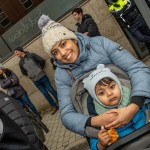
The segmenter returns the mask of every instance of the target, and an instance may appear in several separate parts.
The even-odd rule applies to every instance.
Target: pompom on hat
[[[110,106],[107,106],[101,103],[99,99],[97,97],[95,91],[95,87],[98,82],[99,81],[106,77],[108,77],[115,81],[119,87],[119,88],[121,92],[121,96],[122,96],[122,89],[121,84],[118,78],[115,74],[112,73],[110,69],[105,67],[103,64],[99,64],[97,67],[97,69],[92,72],[88,77],[83,80],[84,88],[88,91],[92,98],[102,105],[107,108],[110,108]],[[117,106],[119,105],[121,101],[122,97],[121,98],[120,101]],[[116,106],[112,106],[115,107],[116,107]]]
[[[41,29],[42,33],[42,38],[43,46],[45,50],[48,54],[50,54],[51,57],[54,57],[51,55],[51,51],[53,47],[56,43],[61,41],[63,40],[72,39],[77,40],[77,38],[75,34],[71,31],[66,28],[59,23],[56,22],[52,20],[47,16],[46,15],[42,15],[38,21],[38,27]]]

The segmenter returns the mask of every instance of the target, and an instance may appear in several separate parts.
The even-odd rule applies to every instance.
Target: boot
[[[52,106],[50,112],[53,116],[57,111],[58,109],[57,105],[56,107]]]
[[[35,116],[40,119],[41,120],[42,120],[42,116],[39,114]]]

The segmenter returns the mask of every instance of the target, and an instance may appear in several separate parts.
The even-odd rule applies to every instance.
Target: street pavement
[[[90,150],[90,149],[87,142],[86,138],[83,137],[68,130],[62,125],[60,118],[60,112],[58,111],[53,115],[50,114],[50,110],[48,110],[43,113],[42,114],[42,120],[46,125],[48,127],[49,131],[47,134],[45,134],[46,141],[44,143],[48,148],[48,150]]]

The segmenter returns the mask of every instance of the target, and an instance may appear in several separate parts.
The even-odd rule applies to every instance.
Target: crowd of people
[[[49,55],[55,68],[55,72],[54,76],[57,92],[52,86],[45,72],[44,73],[45,60],[37,54],[24,51],[23,47],[19,46],[14,49],[15,56],[20,57],[19,66],[21,73],[29,78],[50,104],[51,108],[50,112],[53,116],[59,108],[62,123],[65,127],[73,132],[84,136],[88,136],[86,131],[87,127],[100,128],[96,138],[90,137],[90,146],[92,150],[103,150],[107,148],[111,140],[111,136],[106,131],[112,128],[115,129],[118,134],[118,139],[132,132],[146,124],[145,109],[144,102],[150,98],[150,69],[142,61],[138,60],[127,50],[117,43],[105,37],[101,36],[100,32],[93,18],[88,14],[83,14],[83,10],[80,8],[76,8],[72,11],[72,15],[77,22],[77,32],[71,31],[59,23],[50,19],[49,16],[43,15],[38,19],[38,25],[42,33],[42,40],[43,48]],[[20,83],[18,78],[14,72],[0,64],[0,82],[1,88],[5,89],[7,93],[0,91],[0,99],[8,99],[7,101],[14,105],[14,110],[20,110],[24,113],[24,108],[29,107],[34,113],[37,118],[43,119],[31,101],[26,91]],[[27,132],[22,130],[22,128],[17,126],[15,121],[10,119],[9,115],[0,106],[0,124],[2,127],[7,126],[3,137],[0,136],[0,140],[5,144],[0,144],[0,148],[5,149],[5,145],[9,148],[12,144],[16,146],[16,149],[23,150],[30,150],[34,149],[38,150],[46,150],[46,147],[33,133],[35,140],[32,139]],[[74,81],[93,69],[96,69],[87,77],[83,80],[84,88],[89,92],[87,108],[88,106],[89,115],[84,115],[76,110],[71,99],[71,95],[70,91]],[[112,64],[122,69],[128,75],[129,80],[123,80],[123,82],[128,82],[131,84],[131,88],[122,85],[122,80],[112,73],[110,69],[104,66],[108,64]],[[11,133],[12,136],[10,138],[14,139],[14,143],[6,143],[7,135]],[[11,129],[13,126],[18,135],[14,135]],[[32,129],[32,125],[27,115],[25,115],[27,119]],[[17,142],[23,143],[18,146]],[[18,140],[18,136],[23,138],[19,139]],[[55,100],[50,96],[52,95],[55,99]]]

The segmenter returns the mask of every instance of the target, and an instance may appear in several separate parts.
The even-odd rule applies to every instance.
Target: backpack
[[[82,82],[84,78],[88,77],[93,70],[91,71],[87,73],[86,73],[75,81],[72,86],[71,91],[71,99],[75,109],[76,109],[76,111],[85,115],[89,115],[87,104],[87,100],[89,95],[87,91],[84,88],[84,86]],[[131,88],[131,87],[128,75],[121,69],[116,66],[112,64],[107,65],[105,66],[110,69],[119,79],[121,83],[121,84],[127,86],[130,90]],[[97,138],[97,136],[99,129],[92,127],[87,126],[85,132],[86,130],[86,135],[89,137],[93,137]]]

